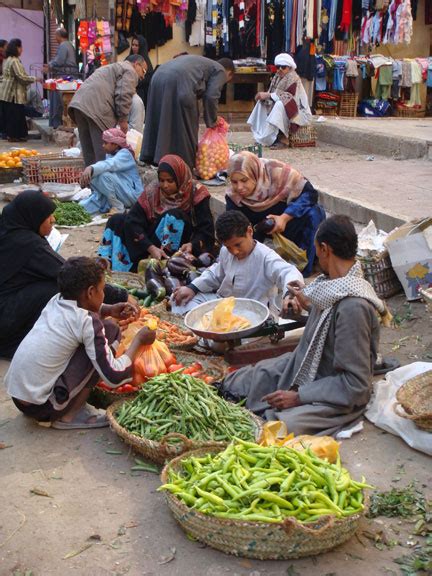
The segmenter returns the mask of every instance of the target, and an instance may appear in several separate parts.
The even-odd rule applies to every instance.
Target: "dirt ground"
[[[6,446],[0,453],[0,576],[74,576],[142,576],[146,575],[237,576],[333,576],[396,575],[401,573],[394,559],[411,552],[419,537],[412,537],[413,524],[406,521],[379,519],[374,521],[364,520],[357,536],[344,545],[325,555],[301,560],[262,562],[228,556],[189,540],[173,519],[162,495],[155,491],[160,483],[157,474],[131,472],[134,456],[110,429],[68,432],[39,427],[18,412],[0,384],[0,443]],[[355,477],[364,476],[381,491],[396,486],[404,486],[414,479],[428,498],[432,499],[432,467],[430,458],[409,448],[401,439],[384,432],[365,421],[364,430],[341,445],[342,459]],[[400,294],[388,301],[397,321],[397,326],[382,331],[381,353],[397,357],[403,365],[418,360],[432,361],[432,342],[431,319],[422,303],[406,304],[404,297]],[[67,231],[70,235],[62,250],[64,256],[83,254],[94,256],[103,227],[89,227],[79,230]],[[342,162],[351,160],[355,152],[324,145],[306,153],[312,164],[315,155],[328,154]],[[370,540],[371,534],[383,534],[390,546]],[[4,377],[9,363],[0,360],[0,380]]]

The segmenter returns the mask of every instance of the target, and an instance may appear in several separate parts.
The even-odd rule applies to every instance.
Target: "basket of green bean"
[[[161,478],[163,484],[158,490],[165,491],[168,504],[175,518],[187,534],[214,548],[234,555],[260,559],[289,559],[319,554],[327,551],[348,540],[355,532],[364,511],[363,490],[370,487],[363,482],[355,482],[341,463],[331,464],[319,458],[309,450],[299,451],[284,447],[265,447],[237,439],[225,449],[217,448],[195,450],[171,460],[162,471]]]
[[[135,398],[129,401],[118,401],[107,408],[107,415],[112,429],[127,443],[149,460],[161,464],[189,450],[214,447],[222,449],[235,437],[252,441],[260,436],[262,421],[243,407],[229,402],[218,396],[215,388],[198,378],[178,372],[162,374],[147,381],[142,389]]]

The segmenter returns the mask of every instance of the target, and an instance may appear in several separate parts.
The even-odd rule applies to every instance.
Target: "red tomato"
[[[190,367],[185,368],[183,372],[184,374],[191,375],[194,371],[195,373],[195,368],[192,366],[188,366]]]
[[[120,394],[124,392],[124,385],[120,386],[116,388],[115,388],[114,392]]]
[[[105,390],[112,390],[102,381],[100,381],[97,385],[98,388]]]
[[[212,383],[214,379],[210,376],[205,376],[201,379],[203,379],[205,383],[210,384]]]
[[[126,384],[122,386],[124,394],[125,393],[135,392],[137,388],[133,386],[130,384]]]
[[[183,368],[184,367],[180,364],[171,364],[168,368],[168,372],[170,373],[174,372]]]

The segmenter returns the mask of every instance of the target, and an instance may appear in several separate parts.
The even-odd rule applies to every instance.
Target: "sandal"
[[[66,422],[58,420],[51,423],[51,427],[57,429],[66,430],[83,429],[100,428],[109,426],[109,422],[106,416],[106,412],[103,410],[98,410],[87,404],[86,403],[75,416],[74,420],[70,422]],[[93,419],[93,421],[89,420]]]

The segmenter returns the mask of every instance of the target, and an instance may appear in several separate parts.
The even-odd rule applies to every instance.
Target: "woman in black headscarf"
[[[27,190],[18,195],[13,201],[4,208],[0,220],[0,357],[11,358],[22,340],[31,329],[49,300],[58,292],[57,275],[64,262],[63,258],[52,249],[46,239],[52,229],[55,219],[53,214],[56,208],[55,202],[38,190]],[[106,295],[105,302],[112,303],[127,300],[127,292],[113,287],[106,287]]]
[[[138,54],[142,56],[145,60],[147,65],[147,71],[145,75],[144,79],[139,81],[136,91],[143,101],[145,108],[147,103],[147,97],[151,79],[154,71],[148,52],[148,47],[147,40],[141,35],[135,35],[132,37],[130,55],[134,55]]]

